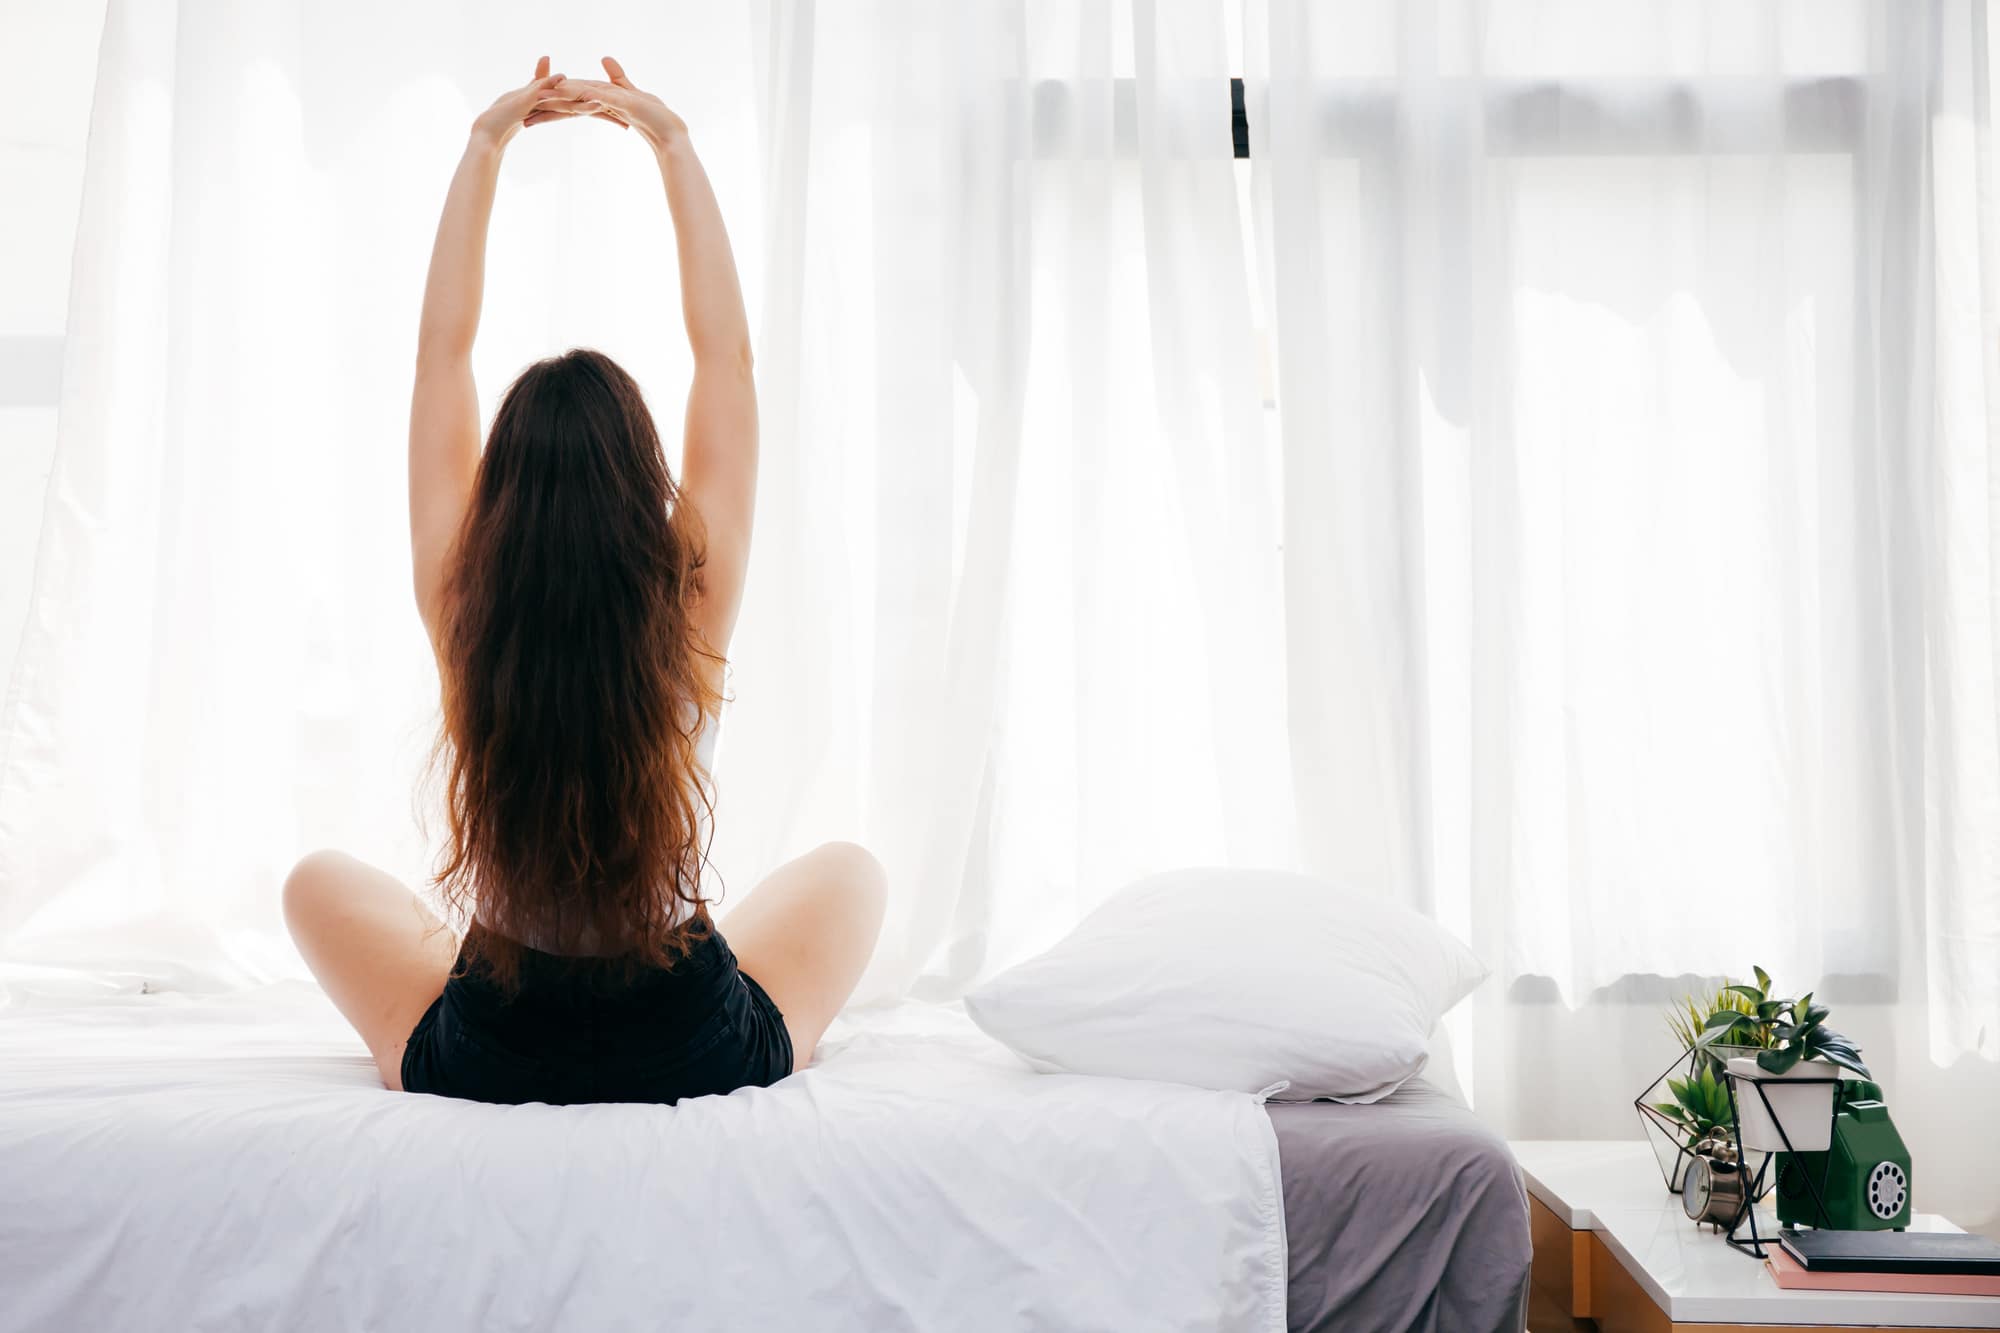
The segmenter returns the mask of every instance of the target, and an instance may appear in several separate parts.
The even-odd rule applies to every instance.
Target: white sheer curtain
[[[737,893],[777,861],[827,837],[857,837],[880,852],[896,885],[889,927],[866,993],[945,992],[1058,934],[1092,901],[1135,873],[1193,861],[1292,862],[1273,457],[1267,455],[1228,117],[1225,12],[1219,5],[880,4],[728,10],[583,7],[556,26],[528,6],[498,7],[470,31],[434,14],[387,60],[374,47],[392,6],[272,6],[247,14],[113,2],[107,18],[76,267],[61,423],[34,606],[0,730],[0,927],[16,960],[126,962],[156,985],[241,980],[293,968],[275,918],[274,887],[302,849],[342,844],[417,881],[428,862],[409,794],[434,711],[434,679],[408,595],[402,461],[410,341],[436,207],[471,113],[553,41],[559,69],[611,49],[692,123],[731,224],[757,324],[766,449],[755,555],[718,762],[717,866]],[[669,424],[685,378],[664,203],[645,155],[606,126],[581,123],[524,134],[512,148],[498,197],[477,373],[488,408],[521,363],[575,341],[600,345],[632,367]]]
[[[1657,1006],[1696,980],[1764,965],[1797,989],[1819,987],[1883,1073],[1907,1132],[1984,1185],[1929,1176],[1930,1202],[1989,1217],[2000,1158],[1971,1131],[1966,1104],[1992,1100],[2000,1045],[2000,760],[1994,732],[1993,320],[1990,41],[1984,4],[1578,2],[1249,0],[1245,44],[1257,225],[1272,313],[1284,458],[1293,739],[1335,759],[1299,803],[1321,813],[1326,853],[1467,930],[1501,975],[1458,1025],[1474,1042],[1475,1098],[1515,1133],[1616,1133],[1630,1097],[1671,1053]]]
[[[689,118],[729,218],[757,326],[766,451],[756,551],[719,760],[718,864],[732,892],[812,841],[852,836],[884,856],[895,901],[867,994],[945,994],[1044,943],[1129,876],[1195,861],[1298,866],[1396,893],[1469,935],[1499,974],[1456,1024],[1477,1104],[1516,1135],[1635,1133],[1628,1099],[1664,1059],[1656,1002],[1697,978],[1761,965],[1832,998],[1938,1164],[1927,1205],[1990,1216],[1995,1159],[1967,1110],[2000,1095],[2000,753],[1995,691],[1993,51],[1983,2],[1596,0],[1135,0],[726,6],[484,6],[477,19],[381,3],[230,10],[113,0],[106,24],[73,286],[61,421],[30,622],[0,719],[0,945],[9,959],[123,970],[156,986],[228,985],[292,970],[274,887],[301,850],[337,843],[418,881],[428,861],[410,795],[435,686],[407,585],[402,453],[410,342],[434,217],[470,114],[545,49],[573,70],[610,50]],[[685,381],[665,209],[649,162],[613,129],[588,123],[522,135],[501,181],[477,371],[488,407],[521,363],[571,343],[597,344],[632,367],[669,423]],[[1245,76],[1252,160],[1232,161],[1226,79]]]
[[[414,818],[413,786],[435,716],[435,677],[409,588],[404,450],[414,333],[430,240],[471,117],[547,52],[582,74],[606,51],[670,96],[693,124],[740,248],[755,256],[763,229],[748,20],[731,7],[583,6],[552,26],[537,6],[273,5],[237,9],[115,0],[107,7],[75,253],[59,424],[29,617],[0,719],[0,939],[13,960],[118,969],[155,987],[230,984],[297,969],[272,898],[290,862],[313,845],[343,845],[418,882],[430,862]],[[687,376],[668,219],[656,169],[633,139],[600,122],[539,127],[511,147],[493,220],[485,310],[475,367],[486,410],[525,362],[575,343],[598,345],[634,370],[671,436]]]
[[[1210,3],[1110,4],[780,7],[760,36],[772,142],[762,366],[768,451],[752,597],[740,642],[721,843],[736,864],[759,864],[819,828],[862,828],[898,883],[882,960],[884,979],[943,993],[1053,937],[1097,898],[1136,873],[1191,862],[1291,863],[1295,854],[1285,721],[1275,462],[1265,448],[1243,235],[1233,174],[1223,7]]]
[[[1252,126],[1275,289],[1288,503],[1310,540],[1287,543],[1291,627],[1357,688],[1324,704],[1326,727],[1390,737],[1382,757],[1350,746],[1347,788],[1377,792],[1336,840],[1426,904],[1458,898],[1509,975],[1548,976],[1569,999],[1633,974],[1742,972],[1745,938],[1785,976],[1888,976],[1936,1012],[1937,1051],[2000,1054],[1991,809],[1991,693],[1968,694],[1969,654],[1991,656],[1950,598],[1990,599],[1990,571],[1952,547],[1963,487],[1984,488],[1989,445],[1983,415],[1963,419],[1933,383],[1935,218],[1960,226],[1977,208],[1935,214],[1926,162],[1945,54],[1970,45],[1971,11],[1882,4],[1309,4],[1272,0],[1252,6]],[[1956,456],[1933,446],[1970,428]],[[1689,929],[1706,902],[1717,929]]]

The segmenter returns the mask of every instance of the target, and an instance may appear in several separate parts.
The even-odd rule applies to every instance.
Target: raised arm
[[[530,83],[500,96],[475,122],[448,191],[433,246],[418,335],[409,440],[409,502],[415,593],[421,615],[435,640],[446,560],[470,497],[480,455],[478,404],[470,360],[481,307],[486,238],[502,154],[515,133],[541,113],[593,114],[601,108],[587,96],[573,96],[543,56]]]
[[[639,131],[653,150],[661,172],[676,238],[683,316],[694,364],[684,427],[681,500],[694,508],[706,532],[707,548],[696,623],[717,653],[726,653],[740,606],[750,547],[758,453],[758,425],[749,328],[732,251],[714,191],[692,147],[685,123],[654,96],[634,87],[615,58],[602,60],[610,81],[572,80],[564,91],[600,103],[606,118],[620,120]]]

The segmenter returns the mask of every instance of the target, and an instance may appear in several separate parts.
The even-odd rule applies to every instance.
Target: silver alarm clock
[[[1738,1220],[1745,1206],[1746,1183],[1735,1145],[1719,1131],[1712,1131],[1689,1149],[1691,1156],[1682,1181],[1681,1198],[1685,1215],[1698,1224],[1708,1223],[1726,1231]]]

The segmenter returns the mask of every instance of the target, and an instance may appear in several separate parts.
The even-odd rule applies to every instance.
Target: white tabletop
[[[1673,1321],[1682,1322],[1802,1323],[1841,1326],[1896,1324],[1957,1328],[2000,1328],[2000,1297],[1786,1290],[1778,1287],[1762,1263],[1731,1248],[1713,1228],[1699,1228],[1684,1216],[1678,1197],[1668,1192],[1650,1147],[1641,1140],[1617,1141],[1531,1141],[1510,1143],[1529,1192],[1575,1230],[1592,1230]],[[1957,1231],[1961,1229],[1935,1214],[1916,1214],[1912,1230]],[[1776,1234],[1776,1216],[1759,1208],[1759,1234]]]

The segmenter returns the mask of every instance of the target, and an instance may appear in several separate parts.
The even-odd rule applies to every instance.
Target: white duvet
[[[676,1106],[494,1107],[383,1091],[359,1042],[315,990],[295,984],[228,998],[152,996],[0,1010],[0,1329],[1145,1329],[1283,1330],[1286,1262],[1276,1140],[1256,1097],[1158,1083],[1033,1073],[953,1010],[911,1004],[842,1021],[813,1068],[778,1085]]]

